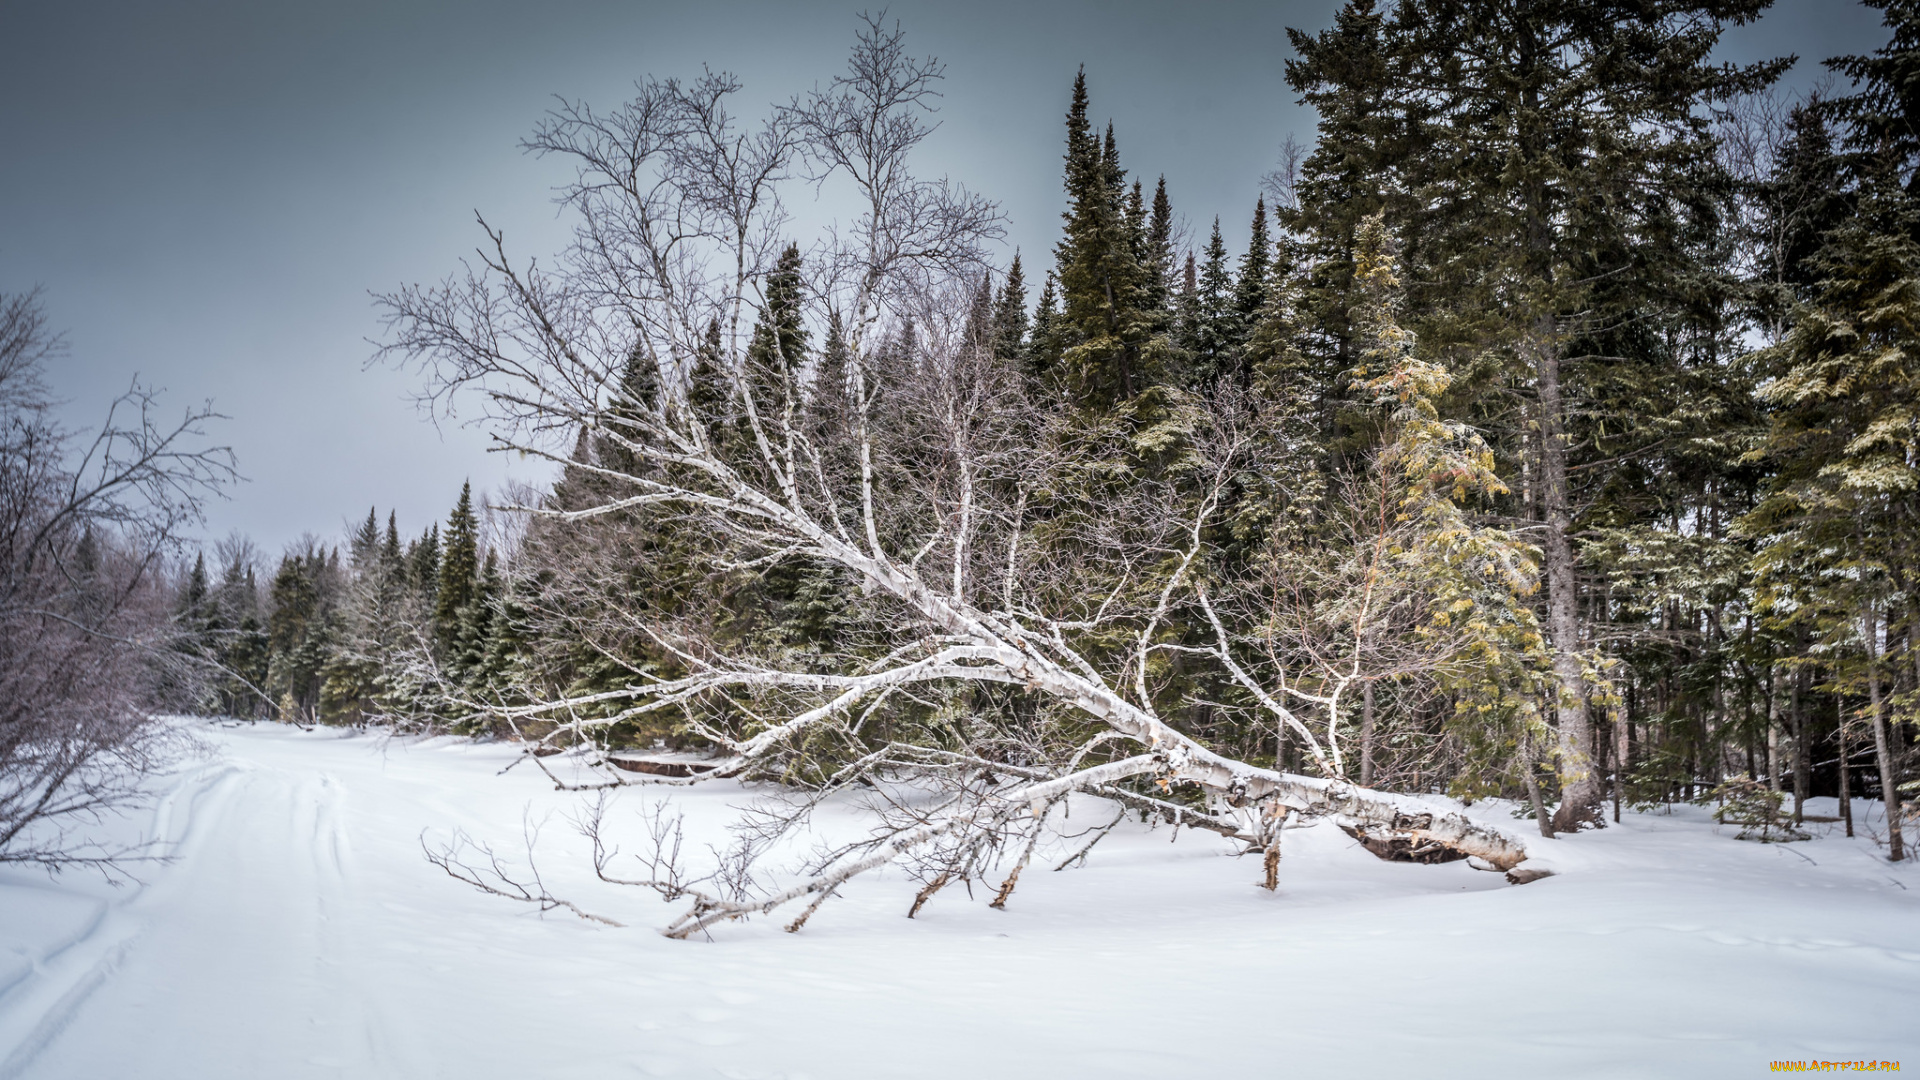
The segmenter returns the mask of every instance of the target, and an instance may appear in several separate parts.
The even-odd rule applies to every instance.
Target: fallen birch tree
[[[1222,521],[1250,471],[1285,489],[1291,414],[1255,393],[1193,394],[1158,385],[1104,410],[1072,403],[994,353],[978,317],[988,242],[1000,231],[996,208],[948,181],[914,178],[906,158],[927,135],[938,65],[906,56],[898,30],[867,21],[846,74],[747,127],[727,111],[740,85],[728,75],[642,83],[636,99],[609,115],[565,103],[527,144],[578,167],[561,198],[577,219],[576,242],[553,267],[514,261],[497,229],[463,276],[386,295],[389,359],[419,363],[434,401],[478,400],[502,450],[552,460],[564,470],[563,492],[513,509],[537,518],[526,552],[527,603],[621,676],[591,692],[535,683],[489,701],[457,696],[457,706],[554,744],[669,715],[713,746],[712,768],[673,779],[606,769],[601,787],[737,778],[780,779],[806,794],[743,840],[720,889],[690,880],[663,833],[645,878],[624,877],[603,856],[600,875],[692,904],[666,931],[682,938],[725,920],[797,906],[793,930],[851,877],[891,862],[909,865],[925,882],[914,911],[947,884],[1011,867],[995,895],[1003,904],[1034,852],[1050,808],[1077,794],[1231,837],[1264,856],[1272,888],[1283,827],[1304,818],[1327,819],[1361,836],[1509,871],[1527,857],[1516,839],[1422,800],[1358,787],[1340,741],[1371,654],[1358,646],[1301,661],[1273,649],[1258,594],[1263,573],[1223,551]],[[874,832],[778,886],[757,886],[752,864],[824,797],[856,786],[915,796],[879,799]],[[777,572],[799,577],[835,626],[797,645],[726,631],[722,582],[762,582]],[[1225,754],[1183,726],[1199,710],[1298,741],[1318,776],[1295,775]],[[815,184],[853,220],[804,251],[788,241],[781,192],[798,182]],[[429,853],[448,873],[512,898],[570,907],[450,848]],[[609,600],[609,581],[625,580],[643,595]],[[1351,642],[1374,637],[1367,601]]]

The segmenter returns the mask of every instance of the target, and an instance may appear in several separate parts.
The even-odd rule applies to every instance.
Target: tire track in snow
[[[397,1036],[388,997],[368,972],[360,952],[366,943],[363,928],[351,924],[361,907],[353,901],[350,833],[345,818],[346,786],[330,773],[320,773],[315,786],[314,818],[310,834],[320,929],[321,960],[345,986],[338,986],[358,1009],[361,1060],[354,1063],[358,1075],[383,1075],[413,1077],[430,1075],[429,1058],[414,1042]]]
[[[136,882],[131,893],[113,902],[100,901],[93,917],[73,934],[34,957],[28,971],[0,992],[0,1050],[7,1054],[0,1062],[0,1080],[15,1080],[70,1023],[90,997],[111,978],[148,924],[141,909],[157,891],[164,892],[177,864],[190,862],[210,823],[232,798],[234,783],[246,770],[233,761],[223,761],[190,772],[157,801],[147,834],[151,842],[162,846],[175,865],[163,864],[153,882]]]

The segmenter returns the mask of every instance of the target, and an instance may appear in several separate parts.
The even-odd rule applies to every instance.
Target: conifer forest
[[[892,14],[862,15],[812,84],[770,88],[713,68],[639,77],[626,101],[556,100],[522,148],[569,178],[552,198],[570,239],[560,250],[522,248],[480,208],[468,251],[424,283],[367,282],[380,325],[370,364],[407,374],[429,415],[460,418],[551,481],[446,492],[446,517],[422,522],[390,507],[315,507],[315,525],[351,512],[355,527],[277,550],[194,532],[207,499],[248,497],[208,408],[179,425],[138,385],[99,433],[60,429],[40,376],[59,348],[38,293],[0,296],[0,863],[138,873],[144,849],[88,831],[197,751],[177,718],[472,747],[566,801],[566,822],[404,837],[424,886],[497,910],[606,929],[629,895],[654,904],[632,919],[673,939],[722,940],[765,925],[808,935],[872,878],[910,883],[873,918],[1020,905],[1035,880],[1151,835],[1199,834],[1235,856],[1248,893],[1283,901],[1328,835],[1363,859],[1549,891],[1581,874],[1578,851],[1640,821],[1690,821],[1785,873],[1854,837],[1861,871],[1897,885],[1920,837],[1920,77],[1920,1],[1868,0],[1884,44],[1828,60],[1814,90],[1784,85],[1793,58],[1727,63],[1721,35],[1766,17],[1770,0],[1347,0],[1329,24],[1291,29],[1275,60],[1318,127],[1283,146],[1236,216],[1199,220],[1101,104],[1120,74],[1097,61],[1058,72],[1059,158],[984,169],[1058,174],[1060,217],[1050,250],[1013,250],[996,193],[922,170],[941,102],[968,94]],[[709,841],[671,800],[723,788],[734,798]]]

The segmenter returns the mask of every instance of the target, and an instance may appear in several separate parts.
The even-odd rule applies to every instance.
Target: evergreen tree
[[[318,719],[323,671],[337,637],[334,605],[338,576],[338,557],[308,541],[303,548],[284,556],[270,588],[271,612],[267,621],[267,690],[273,696],[283,722],[309,723]]]
[[[194,624],[203,623],[208,617],[210,586],[203,553],[197,552],[194,564],[181,591],[178,607],[178,613],[182,620]]]
[[[368,570],[375,564],[379,552],[381,536],[377,520],[377,508],[370,507],[368,515],[349,539],[349,557],[351,566],[358,571]]]
[[[380,553],[380,562],[384,573],[390,578],[397,578],[404,573],[404,558],[398,531],[396,512],[391,511]]]
[[[1317,39],[1293,35],[1303,59],[1288,68],[1289,83],[1322,113],[1321,142],[1305,174],[1301,198],[1322,216],[1288,226],[1317,235],[1317,249],[1337,255],[1359,214],[1388,203],[1408,227],[1408,253],[1422,286],[1411,296],[1425,339],[1461,366],[1452,385],[1467,388],[1488,419],[1514,434],[1508,451],[1524,458],[1526,509],[1539,521],[1547,587],[1544,604],[1558,684],[1556,724],[1564,789],[1557,820],[1563,828],[1598,823],[1601,794],[1586,675],[1594,662],[1576,558],[1576,508],[1666,445],[1666,436],[1618,407],[1621,398],[1698,402],[1688,351],[1711,361],[1728,347],[1707,313],[1730,285],[1711,242],[1730,185],[1717,164],[1704,113],[1709,102],[1766,86],[1785,62],[1728,68],[1711,59],[1720,26],[1757,15],[1766,0],[1675,0],[1652,7],[1627,0],[1579,5],[1539,5],[1510,0],[1403,0],[1384,21],[1366,1],[1348,5],[1335,29]],[[1574,469],[1569,448],[1600,445],[1593,468]],[[1330,319],[1330,338],[1351,341],[1351,330]]]
[[[424,600],[429,610],[433,609],[439,586],[441,549],[439,531],[437,523],[428,528],[419,539],[410,543],[406,556],[408,580],[416,594]]]
[[[1201,310],[1196,259],[1191,251],[1185,256],[1177,291],[1173,299],[1174,318],[1173,323],[1176,343],[1186,354],[1191,366],[1197,353],[1203,319]]]
[[[1058,302],[1055,275],[1049,271],[1036,303],[1024,369],[1030,379],[1041,383],[1056,377],[1064,347],[1059,327]]]
[[[802,258],[797,244],[788,244],[764,280],[763,305],[753,330],[747,353],[748,362],[769,391],[786,384],[806,364],[808,335],[802,320],[803,289]]]
[[[990,273],[982,273],[967,312],[967,317],[962,330],[962,340],[965,348],[992,351],[995,343],[994,322],[994,293]]]
[[[1837,150],[1818,98],[1790,111],[1785,138],[1775,152],[1772,172],[1760,191],[1756,230],[1761,253],[1757,303],[1759,318],[1777,340],[1784,332],[1784,323],[1794,304],[1813,301],[1818,274],[1813,261],[1826,242],[1827,234],[1851,214],[1851,200],[1844,179],[1844,162]]]
[[[476,581],[472,598],[460,611],[449,666],[467,690],[478,694],[498,684],[505,672],[489,670],[489,658],[497,658],[492,644],[497,608],[505,589],[495,553],[490,550]]]
[[[1409,111],[1392,96],[1393,62],[1384,15],[1373,0],[1351,0],[1336,13],[1334,26],[1314,36],[1291,27],[1287,33],[1298,58],[1285,62],[1287,83],[1319,117],[1317,143],[1300,168],[1293,205],[1280,211],[1281,224],[1300,246],[1302,265],[1311,269],[1300,299],[1304,313],[1323,332],[1329,355],[1319,358],[1318,368],[1327,374],[1352,368],[1347,314],[1351,303],[1353,247],[1358,226],[1368,214],[1386,210],[1395,221],[1413,222],[1412,208],[1405,200],[1397,163],[1420,149],[1408,143]]]
[[[1216,217],[1198,274],[1197,286],[1189,302],[1191,310],[1185,325],[1189,337],[1181,343],[1190,356],[1190,386],[1197,389],[1211,388],[1231,369],[1234,352],[1241,338],[1240,320],[1235,305],[1234,283],[1228,264],[1227,250]]]
[[[216,685],[216,711],[222,715],[255,719],[274,704],[261,694],[268,680],[269,651],[266,628],[261,619],[258,588],[247,545],[223,549],[228,556],[211,607],[209,633],[225,674]]]
[[[1162,175],[1157,181],[1147,226],[1148,303],[1156,308],[1171,312],[1174,289],[1175,254],[1173,244],[1174,221],[1170,201],[1167,195],[1165,179]]]
[[[1899,805],[1880,683],[1887,675],[1875,625],[1886,620],[1909,582],[1920,581],[1920,434],[1920,201],[1905,190],[1892,161],[1884,161],[1882,172],[1868,177],[1854,215],[1832,230],[1811,263],[1819,276],[1814,301],[1795,310],[1791,331],[1765,358],[1778,374],[1762,391],[1775,410],[1764,453],[1775,471],[1758,506],[1742,524],[1763,542],[1756,561],[1764,605],[1811,632],[1843,676],[1872,690],[1874,727],[1887,807]]]
[[[851,403],[851,357],[839,312],[835,310],[830,314],[826,337],[811,388],[811,401],[818,423],[840,416]]]
[[[475,602],[478,586],[478,524],[471,504],[470,483],[463,483],[461,494],[448,519],[439,566],[438,583],[433,609],[433,625],[435,637],[445,655],[451,656],[457,639],[464,610]]]
[[[1126,214],[1124,177],[1111,124],[1103,144],[1091,133],[1084,70],[1077,74],[1069,112],[1065,185],[1069,200],[1065,234],[1055,250],[1062,310],[1048,331],[1061,337],[1060,365],[1073,399],[1084,407],[1102,409],[1130,400],[1163,381],[1169,344],[1150,304],[1148,273],[1137,255],[1139,230]]]
[[[1251,238],[1248,251],[1242,259],[1239,274],[1234,287],[1234,310],[1241,328],[1250,328],[1267,298],[1268,277],[1272,263],[1272,242],[1268,229],[1267,210],[1262,196],[1257,201],[1251,228]]]
[[[687,402],[705,438],[722,448],[733,446],[738,438],[737,425],[739,420],[733,372],[724,351],[719,320],[709,320],[706,333],[696,351],[687,389]]]
[[[1907,196],[1920,197],[1920,127],[1920,7],[1911,0],[1863,0],[1866,6],[1884,12],[1883,23],[1891,33],[1888,42],[1871,54],[1843,56],[1827,61],[1827,66],[1852,80],[1854,93],[1832,99],[1819,111],[1845,126],[1844,144],[1851,153],[1851,171],[1857,180],[1865,181],[1891,168],[1896,184]]]
[[[1026,358],[1028,322],[1026,288],[1019,252],[1016,252],[994,305],[993,314],[993,351],[997,360],[1019,367]]]

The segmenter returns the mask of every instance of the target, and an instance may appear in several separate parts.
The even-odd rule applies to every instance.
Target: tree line
[[[217,581],[201,551],[178,577],[174,609],[175,647],[207,660],[215,675],[198,683],[188,708],[206,714],[245,719],[268,718],[298,724],[434,726],[446,712],[448,692],[485,693],[513,679],[515,609],[509,600],[497,548],[484,551],[470,485],[464,485],[448,519],[403,542],[394,511],[382,525],[376,508],[340,543],[328,544],[308,534],[289,548],[267,575],[254,544],[236,534],[215,551]]]
[[[1034,296],[1021,257],[994,265],[997,211],[979,196],[904,169],[938,65],[905,57],[898,32],[869,22],[848,75],[730,143],[732,77],[643,83],[635,101],[609,114],[568,102],[527,143],[580,169],[565,203],[591,227],[548,276],[515,268],[498,233],[479,272],[386,295],[390,359],[421,362],[434,392],[477,394],[509,443],[558,463],[553,489],[521,503],[526,532],[478,564],[467,495],[446,527],[406,544],[372,515],[343,549],[292,552],[246,612],[195,569],[180,609],[237,643],[227,665],[265,693],[222,692],[221,707],[333,721],[437,722],[531,738],[709,746],[744,768],[825,790],[876,770],[946,770],[963,791],[1004,769],[1049,784],[1124,762],[1109,737],[1153,748],[1169,802],[1108,772],[1083,782],[1159,807],[1297,806],[1301,773],[1367,789],[1522,799],[1545,833],[1602,825],[1610,809],[1701,797],[1738,778],[1804,799],[1876,796],[1897,815],[1920,703],[1914,340],[1920,301],[1920,106],[1906,89],[1920,60],[1920,10],[1881,1],[1891,40],[1872,54],[1827,61],[1846,86],[1790,100],[1774,89],[1791,58],[1741,66],[1712,61],[1720,29],[1762,16],[1764,1],[1530,5],[1501,0],[1353,0],[1321,32],[1293,31],[1287,82],[1319,115],[1317,137],[1266,180],[1246,222],[1190,234],[1165,183],[1123,166],[1117,129],[1096,123],[1087,72],[1074,78],[1066,111],[1063,230]],[[790,175],[846,183],[873,208],[853,234],[802,245],[770,210]]]

